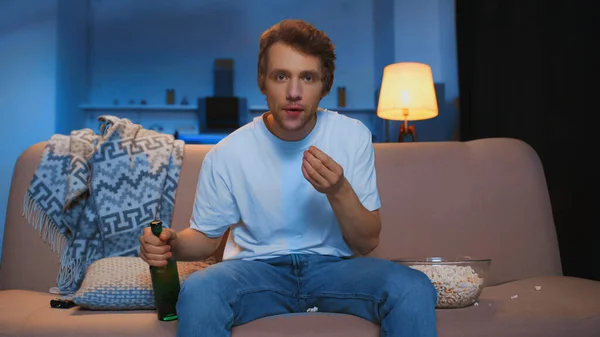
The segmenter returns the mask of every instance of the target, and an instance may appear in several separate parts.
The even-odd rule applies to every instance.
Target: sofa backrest
[[[537,155],[530,146],[518,140],[497,138],[462,142],[374,143],[379,192],[382,200],[381,214],[383,226],[379,246],[369,255],[389,259],[398,259],[417,256],[443,256],[452,257],[460,255],[493,259],[487,284],[491,285],[528,277],[562,274],[557,240],[543,168]],[[38,143],[29,148],[19,157],[14,170],[8,205],[0,273],[0,289],[18,288],[45,291],[56,284],[58,257],[31,227],[22,215],[24,194],[40,159],[45,143]],[[173,219],[175,229],[188,227],[200,167],[210,145],[186,145]],[[217,254],[221,254],[225,239]]]

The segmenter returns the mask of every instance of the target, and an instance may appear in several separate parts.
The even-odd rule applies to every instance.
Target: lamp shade
[[[377,110],[377,116],[384,119],[393,120],[421,120],[433,118],[438,115],[438,109],[431,67],[426,64],[414,62],[401,62],[386,66],[384,69]]]

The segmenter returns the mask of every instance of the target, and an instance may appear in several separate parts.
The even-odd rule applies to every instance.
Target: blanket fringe
[[[71,295],[77,290],[79,286],[76,281],[81,273],[83,272],[86,267],[84,263],[81,259],[67,259],[67,257],[63,255],[61,258],[61,263],[57,277],[58,289],[62,289],[61,295]]]
[[[54,291],[66,296],[72,295],[77,286],[76,282],[77,278],[82,272],[85,267],[85,263],[79,259],[75,260],[67,256],[68,252],[67,247],[68,240],[59,230],[52,218],[45,213],[28,191],[25,195],[23,215],[35,230],[39,231],[40,236],[46,244],[49,240],[51,250],[57,252],[60,260],[60,266],[57,277],[57,282],[58,286]]]
[[[59,256],[61,256],[67,244],[67,239],[59,230],[57,226],[51,218],[43,211],[41,207],[33,198],[29,191],[26,192],[23,205],[23,215],[32,226],[34,229],[39,231],[40,235],[44,242],[50,242],[50,247],[52,251],[56,251]]]

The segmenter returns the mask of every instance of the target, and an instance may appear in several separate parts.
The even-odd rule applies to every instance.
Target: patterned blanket
[[[58,252],[60,260],[57,282],[58,292],[63,295],[73,294],[80,286],[88,266],[93,262],[104,257],[139,255],[139,236],[152,219],[161,219],[166,227],[170,227],[176,191],[183,155],[183,140],[174,140],[173,136],[145,129],[127,119],[122,119],[112,116],[101,116],[100,134],[96,135],[91,129],[74,130],[70,135],[53,135],[48,142],[25,197],[24,214],[30,224],[39,231],[45,242],[50,241],[51,249]]]

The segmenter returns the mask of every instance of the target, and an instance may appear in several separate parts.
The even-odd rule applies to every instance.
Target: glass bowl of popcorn
[[[490,268],[491,263],[491,259],[476,259],[466,256],[460,256],[455,258],[443,257],[432,257],[401,259],[395,261],[411,268],[419,270],[428,276],[437,291],[438,296],[436,308],[462,308],[475,304],[479,297],[483,289],[486,277]]]

